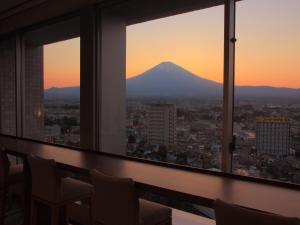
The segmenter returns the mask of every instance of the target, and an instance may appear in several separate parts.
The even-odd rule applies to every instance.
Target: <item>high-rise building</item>
[[[150,104],[147,110],[148,130],[148,142],[153,145],[163,145],[167,146],[172,145],[176,143],[176,105],[174,104]]]
[[[256,146],[258,154],[264,154],[273,155],[277,157],[289,155],[290,141],[290,123],[288,118],[282,117],[257,117],[256,122]]]

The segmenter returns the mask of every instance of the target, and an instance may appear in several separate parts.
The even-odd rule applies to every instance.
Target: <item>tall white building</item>
[[[256,120],[256,147],[259,154],[266,154],[273,155],[277,157],[289,155],[290,141],[290,124],[289,119],[282,117],[258,117]]]
[[[174,104],[152,104],[148,106],[147,113],[148,135],[148,141],[150,144],[157,145],[163,145],[167,146],[172,145],[176,143],[176,105]]]

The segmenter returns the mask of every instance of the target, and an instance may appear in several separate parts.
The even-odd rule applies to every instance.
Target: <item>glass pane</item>
[[[16,39],[12,38],[7,40],[1,40],[0,43],[0,103],[0,133],[10,135],[16,135],[16,65],[15,44],[15,40]]]
[[[49,28],[45,27],[39,30],[26,33],[24,36],[25,42],[24,52],[25,64],[25,94],[24,133],[24,137],[61,145],[80,147],[80,39],[77,32],[74,33],[75,38],[69,38],[71,31],[66,35],[64,31],[60,27],[66,27],[66,23],[62,26],[56,24]],[[70,27],[74,27],[73,21]]]
[[[127,28],[127,73],[126,77],[127,95],[127,155],[147,159],[201,168],[216,170],[220,170],[220,159],[222,128],[222,101],[223,79],[224,5],[218,6],[129,26]]]
[[[80,147],[80,38],[76,38],[69,40],[51,44],[44,46],[44,77],[45,99],[44,98],[45,114],[44,122],[45,130],[45,141],[53,143]]]
[[[238,41],[236,47],[236,86],[234,124],[234,132],[237,137],[237,145],[233,157],[233,172],[239,174],[296,183],[300,183],[300,160],[299,156],[300,150],[300,78],[300,66],[299,62],[300,56],[300,2],[296,0],[246,0],[237,3],[236,30]]]

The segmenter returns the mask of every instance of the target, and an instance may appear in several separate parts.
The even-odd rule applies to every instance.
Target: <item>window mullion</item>
[[[223,135],[222,158],[222,172],[231,172],[231,161],[233,141],[233,117],[234,95],[234,70],[235,46],[235,0],[225,0],[225,14],[224,47],[224,78],[223,101]]]

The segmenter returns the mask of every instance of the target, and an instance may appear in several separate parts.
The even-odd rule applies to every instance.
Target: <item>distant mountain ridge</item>
[[[134,97],[138,96],[143,97],[184,97],[207,96],[212,96],[216,97],[221,96],[222,92],[222,85],[216,82],[205,79],[193,74],[181,67],[173,63],[169,62],[163,62],[138,76],[131,78],[127,79],[126,86],[127,84],[127,97]]]
[[[61,87],[63,88],[54,87],[47,89],[44,91],[44,95],[45,99],[52,100],[52,99],[59,100],[79,100],[80,98],[80,87],[76,86],[78,87]]]
[[[214,81],[209,80],[196,75],[177,65],[171,62],[163,62],[135,77],[127,79],[126,86],[127,97],[188,97],[211,98],[221,98],[223,91],[223,85]],[[267,86],[237,86],[235,89],[235,93],[237,97],[246,98],[300,98],[300,89],[284,88],[279,88]],[[66,87],[64,88],[52,88],[45,90],[45,99],[80,99],[80,87]]]

